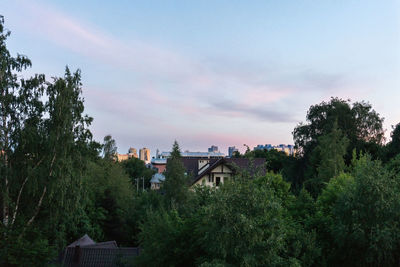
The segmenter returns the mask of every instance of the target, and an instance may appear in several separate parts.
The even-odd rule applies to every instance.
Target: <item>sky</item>
[[[308,108],[333,96],[354,101],[368,101],[385,120],[386,137],[390,137],[391,126],[400,123],[400,0],[312,0],[292,1],[288,0],[238,1],[234,0],[170,1],[144,1],[116,0],[112,1],[44,0],[39,1],[1,0],[0,13],[5,19],[5,26],[13,33],[8,40],[8,48],[14,55],[18,53],[26,55],[33,61],[33,67],[24,74],[44,73],[48,79],[63,75],[66,66],[73,70],[81,69],[86,113],[94,118],[91,129],[96,140],[101,141],[105,135],[111,134],[116,141],[119,153],[125,153],[131,147],[149,147],[153,156],[156,149],[168,152],[176,139],[182,150],[205,151],[212,145],[218,145],[221,152],[227,153],[228,146],[235,146],[243,152],[245,143],[252,148],[258,144],[293,144],[292,132],[298,123],[304,122]]]

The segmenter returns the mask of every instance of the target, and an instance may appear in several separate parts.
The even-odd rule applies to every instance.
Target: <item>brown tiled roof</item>
[[[256,168],[260,168],[263,170],[265,169],[264,165],[266,161],[264,158],[256,158],[249,160],[251,159],[243,158],[224,158],[225,162],[229,165],[230,164],[236,166],[241,169],[247,169],[247,170],[252,167]]]
[[[198,166],[198,161],[201,160],[206,160],[206,159],[196,158],[181,158],[181,160],[185,168],[188,175],[192,175],[194,179],[196,177],[197,177],[199,171]],[[215,158],[207,159],[208,160],[209,160],[209,164],[211,165],[220,160],[221,159]]]

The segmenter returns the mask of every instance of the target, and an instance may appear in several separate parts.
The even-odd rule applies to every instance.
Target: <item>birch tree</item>
[[[92,136],[87,127],[93,119],[83,114],[84,108],[79,70],[72,74],[67,67],[63,78],[52,78],[51,82],[46,81],[45,76],[41,74],[28,79],[22,78],[22,71],[31,66],[31,62],[27,57],[20,55],[13,57],[7,49],[6,40],[10,33],[4,29],[4,17],[0,17],[0,145],[0,170],[1,192],[0,198],[1,216],[1,229],[6,238],[8,233],[18,231],[20,238],[34,223],[47,226],[45,231],[53,231],[54,237],[64,221],[68,220],[76,207],[79,199],[80,179],[85,167],[84,156],[88,149]]]

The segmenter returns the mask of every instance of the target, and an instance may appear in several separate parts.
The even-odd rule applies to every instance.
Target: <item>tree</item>
[[[314,216],[309,217],[306,222],[308,225],[308,229],[315,229],[317,233],[317,237],[318,245],[322,250],[321,256],[318,260],[321,264],[330,266],[339,264],[337,261],[338,248],[335,244],[335,234],[333,229],[335,226],[335,216],[333,212],[338,200],[348,187],[354,183],[354,178],[352,175],[345,173],[341,173],[340,175],[329,181],[327,185],[322,191],[322,193],[318,196],[315,207],[316,210]]]
[[[310,162],[311,162],[308,173],[310,179],[306,181],[306,186],[315,198],[317,196],[329,181],[330,179],[335,177],[345,170],[346,164],[345,166],[344,157],[346,154],[348,143],[347,137],[343,136],[341,130],[338,129],[336,120],[330,133],[323,136],[319,137],[317,147],[313,150]]]
[[[330,102],[322,102],[319,104],[311,106],[307,113],[306,119],[308,123],[301,123],[294,128],[293,135],[294,141],[299,153],[299,163],[295,172],[296,176],[296,187],[299,188],[305,180],[314,179],[309,182],[313,182],[318,175],[317,169],[321,163],[319,153],[315,150],[323,140],[327,141],[326,138],[320,138],[331,133],[335,126],[348,141],[347,149],[344,157],[346,165],[351,163],[353,149],[358,153],[362,152],[371,154],[374,159],[380,157],[382,153],[382,145],[384,141],[383,120],[370,104],[365,102],[356,102],[351,104],[350,100],[345,100],[337,98],[331,98]],[[320,187],[319,183],[317,180],[316,188]],[[331,152],[327,151],[322,153],[329,153]],[[315,196],[315,192],[311,193]],[[316,192],[320,191],[319,188]]]
[[[120,165],[104,159],[101,159],[95,162],[90,162],[82,180],[83,188],[82,196],[83,208],[88,221],[80,228],[79,237],[86,233],[96,240],[116,240],[118,243],[127,244],[132,241],[133,237],[128,233],[132,232],[131,228],[135,226],[127,224],[130,214],[130,209],[133,204],[134,192],[129,177]]]
[[[289,156],[284,153],[286,152],[276,150],[274,149],[266,150],[268,149],[257,149],[259,150],[248,151],[245,155],[245,157],[250,158],[265,158],[266,160],[266,166],[268,170],[277,173],[281,172],[284,168],[288,159]]]
[[[10,158],[16,144],[16,140],[14,138],[16,130],[22,128],[21,121],[24,115],[21,109],[26,109],[24,104],[28,104],[27,102],[35,103],[30,115],[36,115],[31,121],[39,120],[40,115],[43,111],[44,107],[39,101],[39,97],[43,94],[43,89],[39,87],[44,83],[44,76],[40,75],[31,80],[26,83],[18,80],[17,73],[31,66],[31,62],[27,57],[19,55],[16,57],[12,57],[6,46],[6,39],[10,36],[11,32],[4,30],[4,18],[0,15],[0,83],[1,97],[0,102],[1,106],[0,110],[1,124],[0,128],[1,132],[0,137],[1,181],[1,200],[2,222],[3,226],[7,228],[10,224],[13,224],[13,214],[10,210],[12,203],[10,197],[12,178],[12,174],[10,170]],[[27,86],[26,90],[20,89],[23,83]]]
[[[115,160],[116,158],[117,149],[115,140],[113,139],[111,135],[108,135],[104,137],[103,150],[103,158],[109,160]]]
[[[19,79],[21,71],[32,65],[29,59],[23,56],[12,57],[7,49],[5,42],[10,33],[4,30],[4,19],[0,17],[0,28],[0,145],[1,197],[0,195],[1,218],[0,231],[4,238],[0,249],[12,248],[17,244],[26,244],[33,243],[48,244],[49,248],[58,248],[64,245],[67,233],[66,229],[70,229],[77,218],[75,212],[77,208],[80,195],[80,180],[86,165],[86,160],[84,156],[90,154],[92,136],[88,128],[92,120],[90,117],[83,115],[84,109],[83,100],[81,93],[80,70],[72,74],[67,67],[63,78],[53,78],[52,82],[46,82],[44,75],[37,75],[29,79]],[[41,249],[38,253],[48,253],[38,256],[47,258],[52,256],[47,249]],[[12,255],[8,255],[1,264],[10,264]],[[46,239],[41,242],[41,238]]]
[[[155,171],[149,168],[147,168],[145,162],[137,158],[133,157],[129,159],[121,162],[122,167],[123,167],[129,176],[132,184],[136,184],[137,182],[141,183],[141,178],[144,178],[144,185],[145,189],[150,188],[150,181]],[[138,179],[140,180],[135,180]]]
[[[165,190],[165,194],[168,201],[173,205],[177,204],[179,206],[183,204],[187,200],[188,194],[188,177],[185,173],[185,169],[181,160],[180,148],[176,140],[173,145],[171,154],[167,161],[166,171],[165,176],[165,180],[163,184],[163,190]]]
[[[317,230],[319,243],[323,250],[323,257],[329,266],[394,266],[398,264],[400,243],[400,180],[398,175],[394,175],[381,166],[381,162],[371,160],[371,156],[365,155],[354,161],[352,174],[341,174],[336,179],[331,179],[328,185],[322,192],[317,201],[317,213],[315,219],[315,226]]]
[[[141,251],[141,255],[134,260],[135,266],[195,266],[195,256],[198,249],[194,249],[195,245],[193,238],[193,225],[189,225],[188,221],[179,214],[178,210],[173,208],[169,210],[161,209],[155,211],[151,210],[148,211],[146,220],[141,226],[140,238],[142,250]]]
[[[145,191],[134,194],[134,197],[132,205],[130,205],[129,215],[128,220],[129,220],[128,224],[132,229],[132,236],[133,242],[131,245],[139,246],[139,238],[139,234],[143,231],[145,231],[142,226],[148,226],[147,220],[153,221],[148,216],[148,212],[155,212],[159,210],[166,210],[165,200],[163,195],[160,194],[154,190],[148,190],[150,191]],[[145,245],[141,244],[142,248]],[[162,239],[159,240],[162,242]]]
[[[400,154],[400,123],[397,124],[397,125],[393,127],[393,130],[391,134],[391,140],[386,146],[386,155],[385,160],[387,160],[387,161],[399,154]]]
[[[313,238],[306,234],[299,225],[293,222],[285,206],[289,192],[289,185],[285,186],[281,177],[272,174],[253,180],[237,180],[225,183],[212,195],[210,200],[204,208],[197,227],[197,231],[200,243],[206,255],[199,259],[202,264],[212,264],[217,262],[226,266],[265,266],[310,265],[313,261],[312,256],[308,257],[305,255],[313,255],[311,251],[314,243]],[[309,242],[294,242],[300,240],[305,241],[308,237]]]
[[[354,184],[348,187],[339,197],[333,210],[334,220],[334,226],[333,231],[339,251],[337,258],[343,260],[344,264],[353,261],[353,265],[366,266],[391,266],[398,265],[400,246],[400,177],[393,176],[382,167],[380,161],[372,161],[369,156],[362,156],[356,163],[353,172],[354,180]],[[359,259],[355,262],[352,260]]]
[[[305,156],[313,150],[318,144],[318,138],[331,132],[336,121],[338,129],[342,131],[343,135],[349,139],[348,156],[349,161],[351,158],[351,150],[375,152],[377,146],[383,145],[384,137],[384,132],[382,126],[383,120],[370,104],[365,102],[356,102],[351,105],[349,100],[344,100],[337,98],[331,98],[330,102],[322,102],[319,104],[311,106],[307,114],[306,119],[308,123],[301,123],[293,130],[293,136],[295,143],[298,148],[300,153]]]

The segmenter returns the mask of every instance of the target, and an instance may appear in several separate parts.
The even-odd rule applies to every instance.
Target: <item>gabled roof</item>
[[[164,175],[160,173],[157,173],[153,175],[150,181],[150,183],[160,183],[164,181],[165,180],[165,176]]]
[[[258,158],[250,160],[246,158],[221,158],[209,163],[209,166],[203,171],[199,174],[197,169],[196,175],[192,181],[192,184],[196,183],[199,180],[218,166],[222,164],[225,164],[232,167],[230,169],[234,172],[236,172],[235,167],[242,170],[247,170],[253,173],[255,172],[257,168],[261,168],[261,171],[265,171],[264,164],[266,159],[262,158]]]
[[[80,247],[91,245],[97,244],[86,234],[80,238],[69,245],[67,246],[69,247],[82,246]]]
[[[189,175],[193,176],[193,178],[197,177],[199,172],[199,160],[207,160],[209,163],[211,165],[221,159],[217,158],[205,159],[199,158],[181,158],[181,160],[186,170],[186,173]]]

